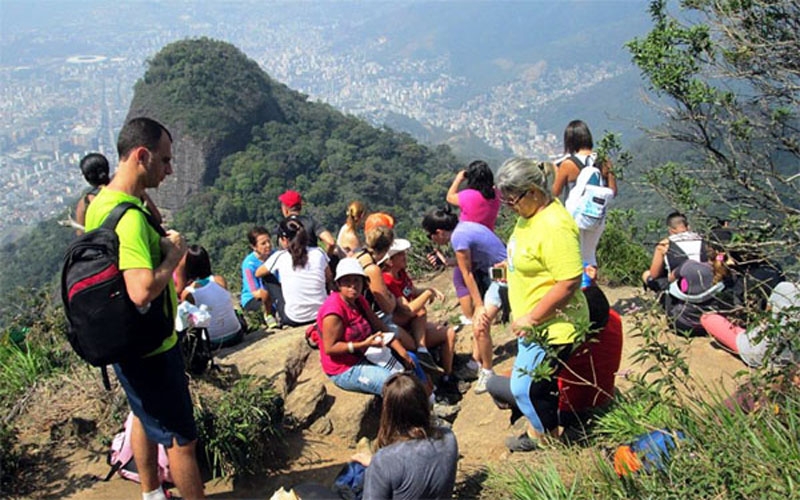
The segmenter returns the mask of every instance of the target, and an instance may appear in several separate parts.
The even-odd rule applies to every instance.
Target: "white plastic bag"
[[[177,331],[182,331],[190,327],[202,328],[206,328],[210,325],[211,315],[207,308],[204,304],[198,307],[188,301],[184,301],[179,304],[175,322],[175,327]]]

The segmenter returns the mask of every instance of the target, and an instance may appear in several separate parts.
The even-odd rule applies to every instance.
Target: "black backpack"
[[[201,375],[209,369],[216,366],[214,362],[212,349],[207,329],[203,328],[190,327],[185,330],[178,333],[180,348],[183,356],[185,368],[193,375]]]
[[[114,207],[100,227],[85,233],[69,245],[65,255],[61,278],[61,293],[68,324],[67,337],[75,352],[83,359],[94,366],[103,366],[138,358],[156,349],[173,332],[174,322],[171,313],[165,314],[164,301],[169,300],[167,288],[152,302],[143,314],[129,298],[122,273],[119,269],[119,241],[115,228],[126,211],[132,209],[142,211],[149,223],[163,237],[165,233],[149,214],[133,203],[126,202]],[[104,369],[104,380],[107,386],[107,377]]]

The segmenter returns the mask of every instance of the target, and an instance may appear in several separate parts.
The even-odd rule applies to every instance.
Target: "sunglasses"
[[[514,198],[512,199],[505,199],[502,201],[506,206],[513,207],[518,204],[521,200],[523,198],[528,194],[528,191],[527,191],[520,194]]]

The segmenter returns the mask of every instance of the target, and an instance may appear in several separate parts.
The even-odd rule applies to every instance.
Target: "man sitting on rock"
[[[317,240],[322,240],[325,245],[327,254],[331,260],[330,266],[333,272],[339,259],[345,257],[346,253],[337,245],[334,237],[326,228],[310,215],[302,213],[303,203],[301,195],[297,191],[291,190],[287,190],[277,198],[281,204],[281,210],[284,217],[288,217],[293,215],[298,218],[307,232],[312,246],[315,246]]]
[[[665,290],[670,286],[668,276],[671,271],[676,269],[687,260],[692,260],[698,262],[705,262],[707,258],[706,243],[702,236],[690,230],[686,216],[678,212],[672,212],[665,221],[668,228],[668,237],[660,241],[655,248],[650,268],[642,274],[642,280],[646,287],[657,292]]]

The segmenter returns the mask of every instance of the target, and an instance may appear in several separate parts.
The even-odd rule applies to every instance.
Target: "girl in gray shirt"
[[[454,435],[450,430],[431,426],[430,404],[424,388],[417,378],[405,373],[399,373],[386,380],[383,390],[383,404],[377,440],[378,450],[371,458],[361,453],[352,458],[367,466],[363,496],[364,500],[375,499],[421,499],[450,498],[454,488],[458,455],[458,446]]]

